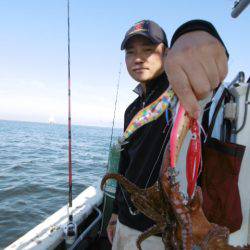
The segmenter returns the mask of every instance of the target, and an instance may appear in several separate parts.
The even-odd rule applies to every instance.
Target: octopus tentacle
[[[184,200],[182,196],[178,190],[179,186],[178,184],[173,185],[175,186],[170,186],[170,192],[169,199],[171,204],[177,220],[179,224],[179,230],[181,235],[182,247],[183,249],[188,250],[192,250],[194,244],[192,236],[192,220],[191,222],[190,212],[187,206],[184,204]]]
[[[177,239],[177,231],[176,224],[174,223],[165,228],[164,232],[162,234],[162,240],[166,248],[166,249],[171,250],[177,250],[179,249],[178,245],[179,246]]]
[[[176,225],[173,212],[171,212],[171,208],[169,203],[163,198],[161,187],[158,181],[152,186],[146,189],[139,188],[128,180],[123,176],[119,174],[110,174],[106,174],[103,178],[101,185],[101,189],[103,190],[105,184],[108,179],[114,179],[118,181],[124,188],[127,192],[131,194],[131,200],[136,209],[152,220],[155,221],[159,231],[158,232],[164,233],[164,243],[168,250],[171,245],[177,245],[177,241],[176,234],[166,234],[164,230],[168,230],[168,232],[176,231]],[[151,235],[155,234],[154,231],[147,231],[146,230],[147,234],[139,237],[140,240],[143,241],[146,235],[148,237]]]
[[[137,248],[140,250],[142,250],[141,245],[142,241],[146,240],[148,238],[152,235],[154,235],[162,232],[162,226],[158,224],[155,225],[151,227],[141,234],[139,236],[136,242]]]
[[[123,176],[119,174],[111,173],[107,173],[103,178],[101,184],[101,190],[104,190],[104,186],[107,180],[110,179],[114,179],[118,182],[122,184],[129,193],[139,192],[140,188],[139,188],[134,184],[127,179]]]
[[[214,243],[212,242],[216,242],[217,248],[222,247],[223,247],[222,245],[228,244],[229,231],[227,228],[218,226],[217,224],[212,224],[212,227],[207,234],[203,240],[200,245],[201,249],[204,250],[211,248],[212,247],[208,245],[213,245]],[[219,246],[220,245],[222,246]]]

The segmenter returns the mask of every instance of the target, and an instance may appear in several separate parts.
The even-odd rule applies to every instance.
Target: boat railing
[[[77,248],[78,246],[90,232],[97,224],[98,223],[100,222],[102,218],[102,214],[101,210],[97,207],[96,206],[92,208],[97,212],[97,216],[93,221],[81,234],[74,243],[69,249],[69,250],[73,250]]]

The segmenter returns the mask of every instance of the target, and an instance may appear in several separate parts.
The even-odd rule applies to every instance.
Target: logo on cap
[[[139,23],[135,25],[135,30],[138,30],[136,31],[143,29],[143,23]]]
[[[131,31],[128,35],[129,35],[136,32],[144,31],[148,31],[148,29],[145,21],[141,21],[143,22],[140,22],[134,25],[134,26]]]

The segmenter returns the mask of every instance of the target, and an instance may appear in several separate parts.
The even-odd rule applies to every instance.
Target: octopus
[[[130,195],[131,201],[136,209],[155,222],[153,226],[140,234],[136,243],[138,249],[141,250],[141,243],[152,235],[161,234],[165,249],[176,250],[191,250],[196,246],[203,250],[226,250],[241,249],[250,250],[250,245],[243,247],[236,247],[229,245],[229,230],[225,227],[220,226],[209,222],[205,216],[202,207],[202,192],[200,187],[196,186],[200,158],[200,139],[198,125],[197,121],[189,117],[181,106],[179,105],[170,137],[170,141],[166,147],[158,180],[156,181],[154,185],[148,188],[140,188],[120,174],[109,173],[104,176],[101,183],[101,189],[103,190],[105,184],[108,179],[115,179]],[[188,191],[189,199],[187,200],[180,191],[180,186],[177,180],[177,174],[175,167],[184,138],[190,129],[192,136],[187,153],[187,160],[186,173],[188,184]]]

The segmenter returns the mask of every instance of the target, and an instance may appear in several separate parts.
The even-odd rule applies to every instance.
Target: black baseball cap
[[[142,21],[135,23],[126,33],[121,45],[121,50],[123,50],[126,48],[126,44],[130,38],[135,36],[137,35],[141,35],[148,38],[149,39],[155,44],[164,43],[166,47],[168,47],[168,43],[166,35],[163,29],[156,23],[150,20],[142,20]]]

